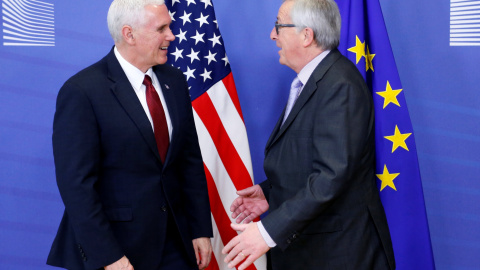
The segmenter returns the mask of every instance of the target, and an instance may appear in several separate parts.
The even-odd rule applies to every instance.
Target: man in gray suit
[[[242,232],[226,245],[223,252],[228,254],[225,259],[230,267],[237,266],[242,270],[270,249],[269,269],[353,269],[358,270],[395,269],[393,250],[385,214],[375,182],[374,111],[371,93],[355,65],[337,51],[340,34],[340,13],[334,0],[287,0],[280,6],[276,24],[270,35],[279,48],[280,62],[294,70],[297,74],[291,88],[289,100],[266,145],[264,165],[267,180],[262,183],[238,192],[239,197],[231,205],[232,216],[238,223],[243,220],[244,224],[232,224],[233,229]],[[268,209],[270,213],[260,222],[248,223]]]

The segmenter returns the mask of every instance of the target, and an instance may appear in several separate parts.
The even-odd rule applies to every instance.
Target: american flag
[[[214,237],[212,243],[214,251],[212,261],[207,269],[229,269],[223,261],[224,257],[221,253],[222,248],[237,234],[229,225],[234,220],[230,218],[230,205],[237,196],[235,192],[253,185],[253,175],[249,147],[246,130],[229,62],[226,53],[223,40],[215,16],[212,0],[165,0],[166,4],[172,19],[171,29],[176,38],[169,46],[168,63],[182,70],[187,80],[190,90],[195,121],[206,174],[207,178],[214,233]],[[263,256],[247,269],[266,269],[266,260]]]

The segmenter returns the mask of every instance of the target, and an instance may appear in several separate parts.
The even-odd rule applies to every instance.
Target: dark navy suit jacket
[[[161,85],[173,127],[173,132],[165,163],[161,163],[151,125],[140,102],[112,50],[106,57],[70,78],[59,91],[53,128],[53,146],[57,183],[66,209],[48,258],[48,264],[74,270],[79,269],[101,269],[126,255],[136,270],[153,270],[160,264],[167,228],[167,218],[174,218],[192,266],[196,265],[192,239],[212,236],[211,217],[205,176],[192,111],[188,88],[182,72],[168,65],[156,65],[153,69]]]
[[[271,251],[271,265],[274,270],[284,269],[373,270],[395,269],[395,265],[391,240],[384,211],[380,201],[375,179],[374,113],[372,95],[355,66],[337,50],[332,50],[315,69],[305,86],[283,125],[281,125],[283,113],[266,145],[264,167],[267,178],[261,186],[269,201],[269,214],[261,221],[266,230],[277,244]]]

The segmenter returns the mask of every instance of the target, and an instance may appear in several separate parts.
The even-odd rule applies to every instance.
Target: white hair
[[[324,50],[330,50],[335,48],[338,46],[340,38],[341,18],[338,7],[334,0],[294,0],[290,15],[293,23],[296,27],[298,32],[305,28],[312,28],[317,45]]]
[[[142,23],[144,18],[145,6],[150,5],[163,5],[165,0],[113,0],[108,11],[107,19],[108,27],[110,33],[115,43],[122,41],[122,30],[123,26],[128,25],[134,28],[138,27],[140,23]]]

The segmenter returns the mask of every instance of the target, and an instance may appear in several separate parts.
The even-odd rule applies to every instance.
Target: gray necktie
[[[288,100],[287,105],[282,123],[282,126],[288,116],[301,91],[300,91],[303,85],[303,84],[299,79],[297,76],[292,82],[289,96]]]

